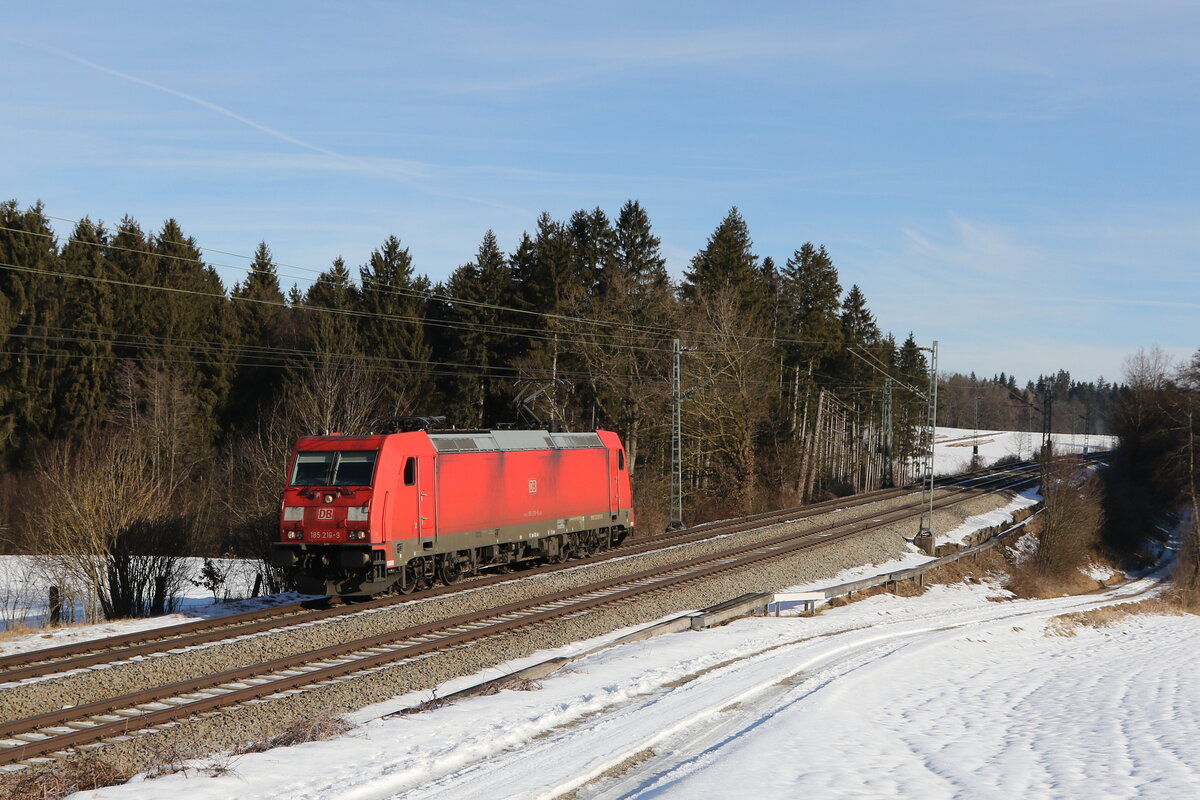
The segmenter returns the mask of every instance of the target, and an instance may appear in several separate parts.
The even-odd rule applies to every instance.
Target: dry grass
[[[647,748],[638,752],[579,787],[555,798],[555,800],[579,800],[579,790],[585,787],[593,786],[601,782],[622,776],[641,764],[654,757],[657,753],[652,749]]]
[[[1146,614],[1179,616],[1188,613],[1170,597],[1155,597],[1139,601],[1112,605],[1084,612],[1078,612],[1056,616],[1049,620],[1045,629],[1045,635],[1070,637],[1075,636],[1078,629],[1082,627],[1088,627],[1097,629],[1112,626],[1133,615]]]
[[[1105,584],[1079,571],[1074,571],[1053,575],[1048,575],[1041,573],[1033,563],[1012,566],[1005,588],[1012,592],[1017,598],[1026,599],[1048,598],[1086,594],[1103,588]]]
[[[0,797],[4,800],[58,800],[74,793],[125,783],[132,775],[121,772],[112,765],[94,756],[84,756],[62,762],[48,769],[24,773],[0,786]]]
[[[24,623],[19,622],[4,630],[0,631],[0,642],[28,636],[38,635],[42,639],[52,639],[56,637],[48,631],[56,631],[87,627],[97,623],[82,621],[80,622],[62,622],[56,625],[44,627],[32,627]]]
[[[857,591],[851,596],[831,598],[826,605],[835,608],[885,593],[901,597],[914,597],[922,595],[929,586],[962,583],[980,583],[987,578],[1005,574],[1010,567],[998,547],[930,569],[925,575],[923,585],[915,580],[907,580],[889,587],[879,586]]]
[[[478,694],[481,696],[493,695],[505,690],[520,691],[534,691],[542,688],[542,684],[535,679],[514,677],[507,679],[494,681],[483,688]]]
[[[31,628],[24,623],[19,622],[9,627],[0,631],[0,642],[6,641],[27,636],[34,633],[35,629]]]
[[[195,741],[183,744],[171,737],[161,737],[153,735],[147,737],[143,745],[149,757],[145,772],[147,779],[154,779],[182,772],[187,773],[187,762],[199,758],[204,754]]]
[[[342,735],[355,727],[349,720],[340,716],[300,718],[279,733],[266,739],[249,742],[234,749],[234,755],[263,752],[279,747],[287,747],[308,742],[323,741]]]
[[[995,547],[937,567],[926,574],[925,585],[947,585],[957,583],[979,583],[986,578],[1005,573],[1008,569],[1008,563],[999,547]]]
[[[438,697],[436,689],[431,690],[429,699],[423,701],[416,706],[402,709],[396,713],[403,716],[421,713],[434,710],[443,706],[450,702],[447,698]]]

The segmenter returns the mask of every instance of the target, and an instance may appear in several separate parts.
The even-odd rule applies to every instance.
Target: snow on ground
[[[1036,601],[993,602],[1006,594],[994,585],[937,586],[917,599],[881,595],[813,617],[747,618],[710,631],[677,633],[588,655],[529,691],[504,691],[409,716],[384,719],[383,714],[430,698],[419,692],[357,713],[361,727],[347,737],[235,758],[227,776],[178,775],[85,793],[77,798],[296,798],[363,800],[391,798],[554,798],[638,756],[631,769],[582,789],[579,798],[814,797],[1179,797],[1200,791],[1200,757],[1193,744],[1200,708],[1200,674],[1184,668],[1200,641],[1200,620],[1195,617],[1131,617],[1110,630],[1082,629],[1074,638],[1048,637],[1043,628],[1051,616],[1142,596],[1157,589],[1150,578],[1092,595]]]
[[[961,473],[969,466],[973,453],[973,446],[978,443],[979,455],[987,467],[1002,458],[1012,456],[1025,460],[1032,458],[1041,446],[1041,433],[963,429],[937,427],[935,439],[935,473],[940,475]],[[1058,452],[1080,454],[1113,449],[1116,445],[1116,437],[1109,435],[1059,434],[1052,434],[1053,444]]]
[[[523,691],[507,690],[404,716],[387,715],[430,699],[431,692],[412,693],[352,714],[359,727],[342,738],[221,760],[229,774],[210,778],[196,771],[79,794],[76,799],[146,800],[174,795],[197,799],[328,800],[555,798],[575,789],[579,798],[795,797],[1064,798],[1186,797],[1200,791],[1200,752],[1193,745],[1200,718],[1200,673],[1187,668],[1200,642],[1200,617],[1133,616],[1107,629],[1080,628],[1075,637],[1047,636],[1046,624],[1053,616],[1152,595],[1162,587],[1154,575],[1088,595],[1035,601],[1013,600],[995,584],[936,586],[917,599],[880,595],[812,617],[745,618],[712,630],[683,632],[598,650]],[[438,687],[440,696],[546,658],[584,652],[618,633],[541,654]]]

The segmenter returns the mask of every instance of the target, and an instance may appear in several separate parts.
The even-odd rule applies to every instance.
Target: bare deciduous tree
[[[165,608],[183,580],[178,570],[183,553],[180,544],[175,489],[168,477],[150,470],[151,448],[145,441],[117,429],[78,444],[62,445],[51,450],[36,470],[45,492],[43,503],[27,510],[26,528],[37,533],[29,537],[37,546],[46,573],[69,596],[82,601],[88,619],[141,615]]]
[[[756,339],[746,337],[747,322],[740,313],[737,292],[728,288],[698,297],[695,305],[699,313],[696,325],[706,333],[706,349],[688,361],[692,369],[691,384],[696,390],[684,406],[685,435],[693,445],[699,475],[698,488],[705,495],[727,498],[736,512],[749,513],[756,505],[758,464],[754,437],[767,416],[772,365],[765,349]]]
[[[364,434],[379,411],[382,386],[360,356],[349,359],[336,355],[331,341],[328,347],[318,345],[315,357],[306,366],[291,372],[277,408],[261,416],[256,428],[226,450],[219,488],[229,536],[224,547],[234,556],[261,559],[261,571],[268,593],[287,589],[282,576],[269,565],[270,544],[278,538],[279,500],[291,451],[299,437],[329,431]]]
[[[337,319],[330,319],[328,315],[317,315],[312,322],[313,355],[303,366],[290,371],[276,415],[281,415],[286,426],[303,433],[315,433],[321,431],[365,432],[371,420],[380,413],[383,394],[383,374],[386,363],[372,370],[366,358],[358,354],[354,331]]]
[[[1067,456],[1055,456],[1043,462],[1042,491],[1046,501],[1046,519],[1039,540],[1036,563],[1039,572],[1046,577],[1056,578],[1065,576],[1080,568],[1099,543],[1103,521],[1102,490],[1100,481],[1086,469],[1079,458]]]

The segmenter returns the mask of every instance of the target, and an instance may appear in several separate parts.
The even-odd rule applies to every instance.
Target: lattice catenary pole
[[[934,339],[931,350],[926,426],[923,437],[926,445],[923,452],[927,499],[927,507],[921,517],[917,536],[923,539],[932,540],[932,525],[934,490],[934,453],[936,422],[937,394],[937,364],[938,342]]]
[[[669,529],[678,529],[683,527],[682,506],[682,455],[681,410],[682,397],[681,388],[681,342],[676,337],[673,341],[672,391],[672,429],[671,514]]]

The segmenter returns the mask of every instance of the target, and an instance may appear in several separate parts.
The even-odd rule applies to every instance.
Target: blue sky
[[[677,277],[732,205],[742,209],[759,254],[781,261],[807,240],[827,245],[846,285],[860,283],[883,328],[940,342],[942,368],[1029,377],[1064,367],[1080,378],[1117,377],[1127,354],[1155,343],[1179,358],[1200,348],[1200,157],[1200,4],[1181,2],[1042,2],[537,3],[6,3],[0,11],[0,194],[66,219],[134,217],[151,230],[172,215],[206,248],[248,255],[260,239],[272,246],[286,282],[310,277],[340,255],[356,266],[391,233],[411,248],[418,270],[438,280],[471,257],[489,227],[510,250],[543,209],[562,219],[578,208],[602,207],[612,215],[631,197],[645,205]],[[229,284],[240,277],[239,258],[213,255]]]

